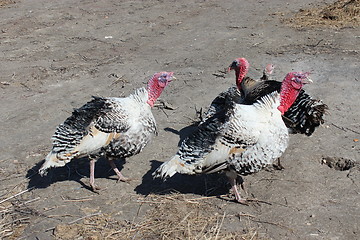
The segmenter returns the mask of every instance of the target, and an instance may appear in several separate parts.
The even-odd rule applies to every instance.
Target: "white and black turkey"
[[[280,91],[281,86],[281,82],[275,81],[269,79],[274,69],[273,64],[268,64],[264,70],[263,75],[259,80],[255,80],[249,77],[246,77],[249,67],[248,61],[244,58],[236,58],[229,67],[229,70],[235,70],[236,85],[221,93],[214,99],[204,116],[204,121],[213,115],[218,111],[223,111],[230,106],[232,101],[248,105],[252,104],[265,95],[275,91]],[[283,120],[291,133],[293,134],[300,133],[309,136],[313,133],[318,126],[324,123],[323,115],[328,111],[328,106],[318,99],[314,99],[303,90],[301,90],[292,106],[287,110],[283,116]],[[273,165],[279,169],[283,169],[279,158],[277,165]]]
[[[284,152],[288,145],[288,131],[282,119],[282,115],[292,104],[304,84],[309,83],[308,75],[300,72],[291,72],[285,77],[280,94],[276,91],[264,96],[252,105],[248,105],[240,104],[234,101],[229,101],[226,108],[216,111],[198,126],[196,130],[182,142],[178,151],[174,157],[160,166],[153,174],[154,177],[159,177],[163,178],[172,177],[175,173],[188,174],[212,173],[225,170],[230,182],[237,201],[243,203],[247,200],[241,198],[236,186],[236,179],[238,175],[245,175],[257,172],[281,156]]]
[[[312,134],[319,125],[324,123],[323,117],[328,109],[328,106],[318,99],[314,99],[303,90],[301,90],[296,99],[289,109],[284,113],[283,118],[284,121],[291,133],[300,133],[309,136]],[[229,66],[229,70],[235,70],[235,73],[237,84],[242,94],[241,103],[246,104],[252,104],[265,95],[275,91],[280,92],[281,86],[281,82],[270,80],[268,75],[272,73],[274,66],[269,64],[264,71],[263,77],[259,80],[255,80],[249,77],[245,77],[248,71],[248,68],[242,68],[243,62],[248,60],[242,58],[238,58]]]
[[[113,161],[116,158],[124,158],[132,156],[141,152],[153,136],[157,133],[156,124],[151,108],[166,86],[174,79],[173,72],[160,72],[153,75],[148,83],[147,90],[143,87],[138,89],[132,94],[125,98],[106,98],[96,97],[78,109],[74,110],[71,116],[58,126],[52,138],[53,144],[51,152],[47,155],[44,163],[39,171],[40,175],[46,175],[48,168],[53,167],[62,167],[73,159],[88,156],[90,160],[90,185],[93,191],[100,189],[95,184],[94,173],[96,160],[104,154],[121,182],[129,180],[124,177],[118,169]]]

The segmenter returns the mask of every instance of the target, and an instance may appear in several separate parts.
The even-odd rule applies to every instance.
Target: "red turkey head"
[[[244,58],[238,58],[234,60],[230,66],[229,65],[228,71],[235,70],[236,82],[236,84],[239,90],[241,89],[241,83],[244,78],[248,72],[249,68],[249,64],[247,60]]]
[[[155,73],[148,83],[148,89],[147,87],[148,93],[148,99],[147,103],[152,107],[157,99],[161,94],[163,90],[171,81],[177,79],[173,76],[174,72],[157,72],[159,73]]]
[[[286,75],[286,76],[282,83],[280,94],[281,100],[280,107],[279,105],[278,109],[282,114],[282,115],[289,109],[296,99],[300,91],[305,84],[312,83],[312,81],[309,77],[309,72],[291,72]]]

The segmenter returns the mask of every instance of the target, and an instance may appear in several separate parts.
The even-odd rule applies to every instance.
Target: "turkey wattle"
[[[53,144],[52,150],[47,156],[44,163],[39,171],[40,175],[46,175],[48,168],[53,167],[62,167],[73,159],[88,156],[90,160],[90,185],[93,191],[100,189],[95,184],[94,173],[96,160],[104,154],[121,182],[129,180],[124,177],[118,169],[113,161],[116,158],[125,158],[140,153],[156,132],[156,123],[152,113],[151,108],[169,82],[175,79],[172,72],[160,72],[153,75],[153,77],[149,80],[147,88],[139,88],[132,94],[125,98],[106,98],[96,97],[78,109],[74,110],[71,116],[58,126],[52,138]]]

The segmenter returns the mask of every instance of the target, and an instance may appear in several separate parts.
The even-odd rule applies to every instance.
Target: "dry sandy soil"
[[[292,27],[281,19],[293,17],[298,10],[330,4],[334,1],[270,1],[215,1],[196,1],[84,0],[80,1],[17,0],[0,2],[0,49],[0,89],[0,152],[0,238],[17,239],[231,239],[360,239],[360,176],[359,172],[360,136],[359,94],[360,90],[360,27],[327,25]],[[177,176],[163,183],[151,178],[152,171],[176,152],[179,140],[188,134],[198,109],[207,107],[214,97],[234,83],[234,75],[220,73],[237,57],[246,57],[252,65],[248,76],[259,77],[264,66],[268,63],[276,64],[275,78],[280,81],[286,73],[293,70],[311,71],[314,84],[306,86],[306,91],[328,104],[330,111],[325,123],[310,137],[293,134],[289,147],[283,157],[284,171],[270,169],[245,178],[249,198],[259,199],[248,206],[233,202],[226,179],[220,174],[205,176]],[[136,88],[143,86],[155,71],[174,71],[178,80],[171,83],[162,95],[162,99],[173,106],[174,110],[157,108],[153,111],[159,127],[159,135],[138,155],[117,163],[124,175],[133,179],[130,183],[116,183],[114,174],[105,160],[99,160],[96,169],[96,181],[103,189],[99,195],[88,190],[89,167],[86,158],[75,161],[62,168],[52,169],[44,179],[36,173],[51,146],[50,139],[57,125],[64,121],[74,108],[80,107],[93,96],[127,96]]]

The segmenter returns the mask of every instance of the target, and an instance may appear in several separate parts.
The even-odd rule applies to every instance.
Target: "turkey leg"
[[[239,192],[237,188],[236,180],[237,178],[237,174],[234,172],[230,171],[225,173],[228,178],[230,183],[235,196],[236,201],[242,204],[247,204],[247,200],[241,197]],[[243,189],[243,182],[241,185]]]
[[[90,185],[93,191],[97,193],[99,192],[97,191],[101,189],[95,185],[95,176],[94,178],[95,165],[96,159],[91,158],[90,161]]]
[[[112,168],[117,175],[118,177],[118,181],[127,182],[131,181],[130,180],[130,179],[125,177],[118,169],[113,161],[113,159],[108,158],[109,163]]]

